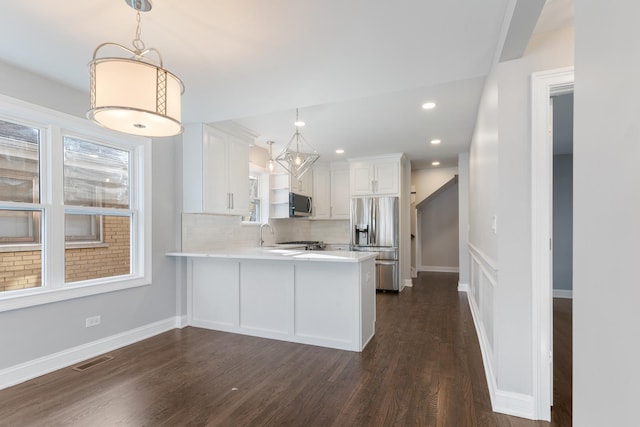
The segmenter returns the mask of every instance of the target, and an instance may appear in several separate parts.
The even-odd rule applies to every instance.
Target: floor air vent
[[[102,356],[95,359],[85,362],[80,365],[73,367],[72,369],[76,371],[82,372],[88,369],[108,361],[113,359],[113,357],[111,356]]]

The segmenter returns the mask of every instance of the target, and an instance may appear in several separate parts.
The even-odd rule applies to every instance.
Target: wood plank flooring
[[[421,273],[414,286],[399,294],[377,294],[377,334],[362,354],[191,328],[171,331],[110,353],[115,358],[82,372],[63,369],[0,392],[0,426],[6,426],[333,426],[489,426],[512,427],[547,426],[551,424],[492,413],[478,343],[465,294],[456,292],[457,274]],[[551,426],[571,425],[563,418],[552,421]],[[570,385],[570,376],[561,380]],[[555,344],[556,352],[563,346]]]

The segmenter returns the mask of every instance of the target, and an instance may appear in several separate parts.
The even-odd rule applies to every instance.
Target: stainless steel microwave
[[[290,192],[289,195],[289,217],[300,217],[311,216],[312,212],[312,198],[309,196],[307,196]]]

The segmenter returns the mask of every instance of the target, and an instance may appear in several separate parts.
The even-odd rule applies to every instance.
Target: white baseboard
[[[498,388],[496,379],[491,362],[492,358],[492,351],[488,340],[483,328],[479,315],[479,310],[472,297],[471,293],[467,293],[468,301],[479,342],[493,411],[509,415],[530,419],[534,419],[534,413],[533,396],[519,393],[504,391]]]
[[[459,267],[439,266],[420,266],[419,268],[418,266],[418,271],[423,272],[443,272],[458,273],[459,271]]]
[[[497,389],[493,406],[493,411],[513,416],[530,419],[534,419],[534,413],[533,396],[517,393],[504,391]]]
[[[553,298],[573,299],[573,292],[572,290],[554,289],[553,290]]]
[[[457,290],[460,292],[469,292],[469,285],[468,283],[464,283],[458,282],[458,286]]]
[[[404,283],[404,287],[413,287],[413,283],[411,279],[405,279]]]
[[[417,278],[417,269],[415,267],[411,267],[411,277],[413,278]]]
[[[175,328],[184,321],[179,317],[172,317],[167,319],[146,325],[118,334],[75,347],[1,370],[0,371],[0,390],[29,380],[37,377],[75,364],[80,362],[151,337]]]
[[[185,316],[176,316],[176,323],[175,328],[182,329],[190,325],[188,323],[188,319],[187,315],[183,315]]]

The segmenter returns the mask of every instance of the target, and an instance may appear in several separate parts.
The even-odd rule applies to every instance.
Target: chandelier
[[[184,92],[184,85],[178,77],[164,69],[161,54],[154,48],[147,48],[141,38],[140,13],[151,10],[151,0],[125,0],[136,12],[137,27],[135,37],[132,42],[133,50],[116,43],[108,42],[100,44],[95,50],[90,65],[90,110],[86,113],[88,118],[107,128],[130,134],[152,137],[163,137],[176,135],[182,132],[181,117],[181,96]],[[125,51],[131,57],[106,57],[98,58],[98,51],[107,46],[113,46]],[[151,52],[157,56],[156,61],[147,57]]]
[[[314,148],[302,135],[299,130],[300,127],[304,126],[304,122],[300,121],[298,115],[298,108],[296,111],[295,132],[291,139],[282,152],[276,157],[276,161],[284,167],[294,179],[300,180],[305,173],[310,170],[311,166],[318,160],[319,154]]]

